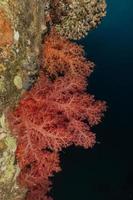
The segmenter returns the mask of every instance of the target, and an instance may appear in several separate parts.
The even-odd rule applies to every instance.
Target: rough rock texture
[[[13,31],[11,27],[10,19],[8,19],[5,12],[1,9],[0,12],[0,29],[1,27],[0,32],[0,39],[1,37],[0,41],[0,45],[1,47],[6,45],[10,46],[13,42]]]
[[[0,200],[23,200],[27,189],[20,188],[16,180],[19,172],[19,169],[17,165],[15,156],[16,146],[16,141],[14,137],[13,137],[5,124],[5,117],[6,110],[10,107],[15,106],[23,93],[30,88],[36,79],[39,69],[39,57],[42,40],[42,35],[47,32],[47,28],[45,23],[44,16],[45,5],[46,0],[0,0]]]
[[[10,134],[10,132],[6,126],[4,114],[3,114],[0,119],[0,200],[20,200],[24,198],[26,191],[26,189],[19,186],[16,180],[17,177],[19,173],[19,169],[16,163],[15,162],[16,141]]]
[[[38,73],[39,67],[39,62],[38,57],[40,50],[42,38],[42,34],[47,30],[45,23],[44,16],[44,0],[0,0],[0,34],[1,38],[0,47],[0,113],[8,106],[14,104],[18,99],[23,91],[30,88],[34,82]]]

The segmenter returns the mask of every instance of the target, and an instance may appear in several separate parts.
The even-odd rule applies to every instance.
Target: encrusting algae
[[[13,31],[11,25],[10,19],[8,19],[8,18],[3,10],[1,8],[0,13],[0,47],[7,45],[10,46],[13,42]]]
[[[4,114],[3,114],[0,119],[0,200],[20,200],[24,198],[26,191],[27,190],[23,188],[18,185],[16,179],[18,175],[19,171],[19,167],[18,166],[15,162],[16,141],[16,139],[12,136],[11,136],[10,132],[7,127]]]

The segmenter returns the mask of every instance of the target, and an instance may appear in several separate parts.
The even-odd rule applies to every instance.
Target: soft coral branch
[[[83,88],[78,88],[78,80],[74,82],[66,77],[61,77],[54,81],[55,82],[50,82],[51,86],[44,96],[44,92],[46,89],[45,81],[46,80],[42,81],[43,77],[41,77],[37,84],[33,88],[30,92],[25,95],[25,96],[20,102],[18,107],[12,115],[12,122],[11,122],[13,129],[14,133],[19,134],[19,141],[27,141],[28,148],[30,151],[31,148],[39,150],[43,148],[48,148],[54,151],[57,151],[74,143],[75,141],[75,133],[73,136],[73,131],[69,128],[72,121],[82,122],[82,127],[87,126],[89,127],[98,123],[101,119],[102,113],[105,109],[105,103],[100,101],[95,101],[93,96],[88,94],[83,93]],[[92,144],[93,144],[96,136],[91,137]],[[87,147],[92,147],[91,142],[89,142]],[[42,91],[39,94],[39,88]],[[63,85],[67,85],[67,87],[63,87]],[[90,133],[89,128],[87,133]],[[40,88],[40,81],[42,89]],[[38,91],[38,94],[35,92]]]
[[[19,178],[20,183],[28,187],[29,191],[27,196],[27,200],[33,199],[42,200],[46,200],[47,191],[42,198],[42,194],[47,184],[49,189],[48,178],[52,176],[54,172],[60,171],[58,152],[64,148],[74,144],[77,146],[82,146],[85,148],[91,148],[95,143],[95,134],[91,132],[91,127],[99,123],[106,108],[105,102],[95,100],[94,96],[86,93],[86,76],[92,72],[92,64],[83,57],[83,49],[77,45],[73,44],[61,37],[53,32],[46,38],[44,52],[45,58],[40,75],[37,82],[31,90],[25,94],[14,111],[8,113],[8,121],[13,133],[17,136],[18,145],[16,155],[21,171]],[[55,75],[54,79],[50,76]]]
[[[49,36],[48,35],[45,39],[43,50],[43,58],[44,56],[43,63],[43,68],[51,75],[58,75],[58,73],[66,73],[70,75],[72,77],[76,75],[77,76],[83,76],[90,75],[91,71],[92,72],[94,65],[93,63],[89,61],[84,58],[84,51],[82,47],[78,45],[73,43],[66,39],[60,36],[53,28]]]

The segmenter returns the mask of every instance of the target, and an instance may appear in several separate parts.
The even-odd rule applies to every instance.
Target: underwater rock
[[[5,118],[4,114],[3,114],[0,119],[0,199],[3,200],[20,200],[24,198],[26,193],[26,189],[19,186],[16,180],[17,177],[20,171],[18,166],[15,162],[16,141],[16,140],[12,135],[11,137],[10,131],[9,131],[5,122]]]
[[[30,87],[35,81],[37,77],[40,63],[39,58],[42,40],[42,36],[47,31],[47,27],[45,23],[44,14],[44,9],[46,0],[4,0],[0,0],[0,39],[1,37],[0,44],[0,114],[6,108],[15,104],[18,100],[23,92]]]
[[[26,189],[18,185],[17,178],[19,171],[15,155],[16,147],[16,139],[12,135],[7,126],[5,120],[5,115],[7,109],[12,107],[16,105],[21,96],[26,90],[30,88],[35,81],[38,75],[39,68],[40,62],[40,58],[39,58],[42,40],[42,36],[47,32],[47,28],[45,20],[44,12],[45,4],[46,0],[0,0],[0,117],[0,182],[0,200],[20,200],[24,199],[26,193]]]
[[[6,45],[10,45],[9,46],[13,43],[13,31],[12,29],[10,20],[7,18],[6,13],[7,12],[4,12],[1,8],[0,11],[0,47],[2,47]]]

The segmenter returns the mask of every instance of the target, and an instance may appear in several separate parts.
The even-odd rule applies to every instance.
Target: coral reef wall
[[[39,68],[39,62],[38,58],[41,46],[42,34],[46,31],[46,27],[44,19],[44,2],[46,1],[40,0],[39,1],[33,0],[4,0],[0,0],[0,39],[1,37],[0,44],[0,92],[1,96],[0,101],[0,113],[8,106],[12,104],[17,101],[23,92],[25,90],[30,88],[35,80],[37,76]]]
[[[79,39],[85,36],[91,29],[96,27],[106,13],[106,5],[105,0],[8,0],[0,0],[0,196],[1,200],[52,200],[49,194],[52,185],[50,177],[61,170],[60,165],[60,151],[65,148],[73,144],[76,146],[81,146],[87,149],[94,146],[96,139],[95,133],[91,132],[91,127],[100,123],[103,116],[103,112],[107,109],[105,101],[96,100],[94,96],[87,93],[86,89],[87,85],[87,77],[91,75],[94,67],[93,63],[85,58],[83,47],[73,43],[68,39]]]
[[[38,74],[39,68],[39,59],[38,59],[41,46],[42,34],[45,33],[47,29],[44,18],[44,13],[45,1],[43,0],[35,1],[37,0],[0,0],[0,116],[3,122],[3,116],[5,116],[6,110],[11,107],[16,105],[19,99],[24,92],[31,87],[35,80]],[[10,134],[10,130],[6,129],[1,126],[0,131],[0,200],[12,200],[23,199],[25,191],[20,189],[16,182],[16,178],[18,174],[19,169],[17,165],[15,164],[16,160],[15,155],[16,144],[16,140]],[[8,147],[7,142],[9,145]]]

